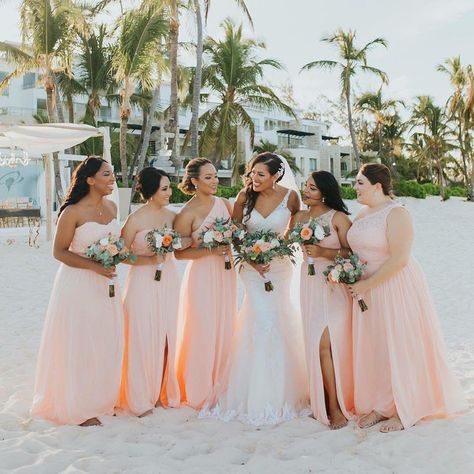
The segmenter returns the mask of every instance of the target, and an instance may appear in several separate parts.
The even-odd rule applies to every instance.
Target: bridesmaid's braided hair
[[[389,196],[392,200],[395,197],[393,191],[392,181],[391,174],[389,169],[386,165],[378,163],[366,163],[360,168],[360,172],[367,178],[372,185],[379,183],[381,184],[384,195]]]
[[[245,185],[245,197],[244,206],[245,212],[243,221],[244,223],[250,219],[250,216],[255,206],[259,193],[253,189],[251,174],[253,168],[258,162],[266,165],[270,174],[273,176],[279,173],[279,176],[275,182],[279,182],[283,177],[285,172],[285,168],[283,162],[276,154],[269,152],[264,152],[259,154],[250,161],[247,166],[244,183]]]
[[[212,162],[206,158],[198,157],[190,160],[185,169],[185,173],[182,179],[181,183],[179,183],[178,188],[184,193],[188,195],[192,195],[196,193],[196,188],[192,182],[192,178],[198,179],[200,174],[201,167],[207,164],[212,164]]]
[[[141,170],[137,177],[136,191],[139,193],[143,200],[147,200],[156,193],[160,186],[161,180],[163,177],[167,177],[169,180],[169,175],[163,170],[152,167],[146,167]]]
[[[340,211],[348,215],[350,214],[346,205],[342,199],[338,182],[334,176],[328,171],[320,170],[322,171],[316,171],[311,173],[311,176],[320,192],[325,204],[333,210]]]
[[[59,210],[58,218],[67,206],[77,203],[89,193],[89,185],[87,182],[87,178],[92,177],[96,174],[104,163],[108,162],[101,158],[91,156],[82,161],[73,173],[72,178],[66,197]]]

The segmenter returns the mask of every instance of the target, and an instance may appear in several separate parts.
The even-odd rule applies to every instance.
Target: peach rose
[[[303,240],[308,240],[312,237],[313,233],[312,229],[308,227],[303,227],[301,230],[300,235]]]
[[[162,245],[165,247],[167,247],[171,244],[173,239],[171,235],[167,234],[166,233],[163,237]]]
[[[112,244],[108,244],[105,249],[111,256],[114,256],[118,254],[119,252],[116,246],[117,245]]]

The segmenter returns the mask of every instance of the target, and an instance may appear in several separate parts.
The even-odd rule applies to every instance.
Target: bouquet
[[[331,283],[338,283],[353,284],[360,280],[363,274],[365,265],[356,254],[350,254],[348,258],[344,258],[339,255],[337,255],[333,264],[327,267],[327,268],[323,273],[326,277],[327,281]],[[355,295],[357,299],[360,308],[362,312],[366,311],[368,308],[365,302],[360,295]]]
[[[314,245],[318,244],[326,237],[330,235],[330,229],[328,225],[321,225],[317,218],[311,218],[307,223],[297,223],[288,235],[288,240],[292,243],[297,243],[301,245],[308,244]],[[308,275],[313,276],[315,275],[314,258],[308,256]]]
[[[102,238],[98,241],[90,245],[86,250],[85,256],[101,264],[106,268],[112,267],[125,260],[128,259],[132,261],[136,259],[136,257],[132,255],[127,247],[126,247],[123,239],[110,233],[107,236]],[[113,280],[109,278],[109,297],[115,297],[115,289]]]
[[[254,233],[245,233],[238,248],[238,254],[237,261],[253,262],[257,264],[268,264],[272,259],[288,256],[293,263],[293,249],[285,243],[281,237],[276,232],[268,230],[261,230]],[[274,288],[272,283],[266,275],[263,275],[266,292],[273,291]]]
[[[238,228],[230,219],[217,217],[210,226],[201,232],[199,237],[201,242],[201,246],[208,249],[216,248],[222,245],[231,245],[234,239],[240,240],[243,236],[245,231]],[[229,271],[232,267],[230,258],[226,253],[224,256],[225,262],[224,268]]]
[[[153,229],[146,234],[145,238],[151,251],[155,254],[163,255],[167,253],[171,253],[182,248],[181,237],[175,230],[165,226],[163,229]],[[161,279],[163,267],[163,263],[159,263],[155,272],[154,281],[160,281]]]

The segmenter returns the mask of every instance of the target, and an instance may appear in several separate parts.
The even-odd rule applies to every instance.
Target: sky
[[[357,44],[361,45],[377,37],[384,37],[388,42],[388,49],[378,46],[368,53],[368,63],[383,70],[389,75],[390,83],[384,90],[384,96],[409,102],[416,96],[423,94],[432,95],[437,103],[444,104],[451,93],[450,85],[446,75],[436,71],[436,66],[451,57],[460,55],[463,64],[474,64],[474,0],[252,0],[245,0],[253,19],[253,31],[233,0],[212,0],[206,33],[216,38],[223,34],[219,24],[227,17],[231,17],[238,23],[243,22],[245,34],[264,41],[268,47],[261,56],[277,59],[285,65],[286,71],[268,74],[265,80],[275,87],[290,81],[298,105],[303,109],[316,102],[322,94],[336,101],[340,93],[337,73],[318,70],[300,72],[301,67],[310,61],[322,59],[337,59],[335,47],[321,42],[321,38],[340,28],[357,30]],[[19,41],[18,0],[0,0],[0,39]],[[355,87],[358,91],[377,90],[380,85],[379,80],[363,74],[356,79]],[[181,19],[182,40],[193,40],[195,28],[192,17],[188,14]],[[132,5],[132,0],[124,0],[125,5]]]

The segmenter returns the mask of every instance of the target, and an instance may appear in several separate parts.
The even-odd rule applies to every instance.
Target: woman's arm
[[[245,198],[246,198],[245,191],[243,188],[238,194],[236,200],[234,204],[232,215],[232,219],[237,223],[242,223],[243,219]]]
[[[136,222],[137,220],[133,213],[128,216],[128,217],[125,223],[122,228],[121,233],[121,237],[123,238],[128,249],[131,249],[134,240],[138,230]],[[144,265],[156,265],[164,261],[163,255],[154,255],[152,256],[134,256],[137,258],[133,260],[133,262],[127,259],[122,262],[129,265],[137,266]]]
[[[298,195],[293,189],[290,193],[287,206],[293,216],[295,214],[301,209],[301,202]]]
[[[221,255],[225,252],[229,255],[231,254],[231,250],[230,246],[222,246],[210,250],[200,247],[199,248],[193,247],[188,247],[184,249],[175,251],[175,257],[179,260],[194,260],[211,255]],[[174,228],[184,239],[191,238],[193,218],[191,213],[183,209],[183,210],[176,218],[174,222]]]
[[[311,252],[311,257],[316,258],[323,258],[333,261],[338,254],[347,258],[350,252],[350,247],[347,240],[347,233],[352,224],[352,223],[348,216],[342,212],[336,212],[333,218],[333,228],[336,230],[341,247],[338,249],[334,249],[324,248],[319,245],[305,245],[307,252]]]
[[[390,257],[373,275],[366,279],[349,286],[351,293],[361,295],[391,278],[404,268],[407,264],[410,258],[413,239],[413,226],[411,216],[405,209],[400,207],[392,210],[387,217],[387,238],[389,247]]]
[[[71,267],[91,270],[109,278],[115,276],[115,267],[106,268],[97,262],[70,251],[69,248],[74,236],[78,220],[78,216],[76,211],[72,206],[68,206],[63,212],[59,218],[53,245],[53,257],[63,263]]]

